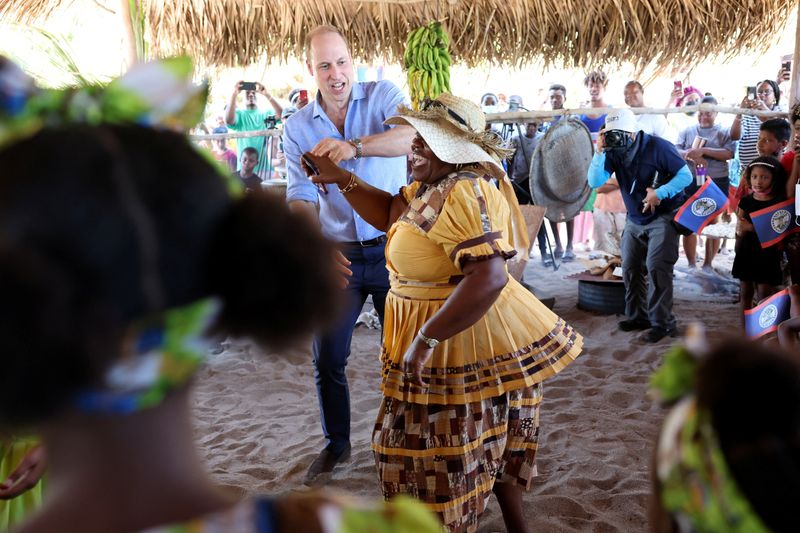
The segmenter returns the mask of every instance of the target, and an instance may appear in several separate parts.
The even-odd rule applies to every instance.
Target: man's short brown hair
[[[329,33],[333,33],[339,35],[344,42],[349,54],[350,50],[350,43],[340,29],[333,25],[329,24],[323,24],[317,26],[309,31],[306,35],[304,41],[304,48],[307,61],[310,63],[312,58],[311,55],[311,40],[318,35]]]

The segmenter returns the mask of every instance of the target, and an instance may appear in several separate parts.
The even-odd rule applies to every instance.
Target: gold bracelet
[[[340,193],[345,194],[350,192],[358,186],[357,179],[356,175],[351,172],[350,175],[350,179],[347,185],[343,188],[339,188]]]

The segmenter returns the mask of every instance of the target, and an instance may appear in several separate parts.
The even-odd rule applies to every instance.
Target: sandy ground
[[[647,381],[667,348],[679,339],[666,339],[652,346],[637,339],[638,335],[617,330],[618,317],[597,315],[577,309],[577,281],[564,278],[595,264],[588,253],[578,250],[578,261],[562,264],[557,271],[543,267],[536,251],[524,275],[539,297],[556,296],[555,310],[581,332],[585,339],[585,354],[558,376],[545,383],[538,462],[540,475],[531,493],[525,494],[525,513],[533,532],[586,531],[647,531],[651,449],[664,411],[647,397]],[[198,380],[194,396],[195,423],[199,450],[217,482],[238,491],[275,493],[302,488],[306,469],[323,445],[309,346],[305,345],[278,353],[266,353],[246,340],[227,340],[224,353],[214,356]],[[379,401],[379,330],[357,328],[348,367],[351,395],[353,455],[335,471],[327,486],[367,497],[380,497],[369,440]],[[738,327],[735,281],[723,275],[687,270],[682,256],[676,271],[675,312],[682,330],[691,321],[702,320],[713,337]],[[481,532],[505,530],[494,498],[480,525]],[[714,265],[730,273],[731,256],[719,256]]]

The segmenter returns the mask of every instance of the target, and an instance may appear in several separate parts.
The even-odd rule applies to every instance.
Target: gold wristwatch
[[[440,343],[440,341],[436,339],[425,336],[422,331],[421,328],[418,332],[418,336],[428,347],[433,349],[434,348]]]
[[[350,144],[355,148],[356,152],[354,159],[361,159],[363,156],[363,144],[360,138],[353,138],[346,141]]]

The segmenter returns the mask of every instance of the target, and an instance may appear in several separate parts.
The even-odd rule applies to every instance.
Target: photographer
[[[269,94],[261,83],[237,81],[226,111],[225,120],[231,130],[242,132],[255,131],[274,128],[278,117],[282,116],[282,106],[273,96]],[[241,169],[242,154],[245,148],[250,147],[254,148],[258,153],[259,166],[255,171],[260,175],[264,175],[268,158],[264,154],[264,148],[268,143],[265,137],[238,138],[236,143],[239,166],[237,170]],[[259,93],[268,99],[273,108],[263,111],[259,110],[256,102]],[[241,91],[245,91],[246,109],[237,109],[237,98]]]
[[[677,332],[675,319],[672,313],[673,268],[678,256],[678,232],[672,220],[674,213],[685,200],[683,190],[691,181],[691,174],[685,162],[670,142],[637,130],[635,115],[628,109],[619,109],[609,114],[598,138],[596,148],[588,173],[590,187],[599,188],[615,173],[627,211],[626,223],[621,245],[623,276],[625,287],[625,319],[618,324],[622,331],[649,330],[642,339],[654,344],[666,336],[674,336]],[[646,273],[650,285],[646,287]]]

